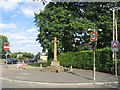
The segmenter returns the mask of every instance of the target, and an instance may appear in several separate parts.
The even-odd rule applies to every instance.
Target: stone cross
[[[57,44],[56,43],[60,41],[56,39],[58,38],[56,37],[53,38],[55,39],[51,41],[54,42],[54,57],[53,61],[57,61]]]

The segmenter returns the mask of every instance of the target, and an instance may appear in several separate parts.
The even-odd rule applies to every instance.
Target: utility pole
[[[113,41],[115,41],[115,9],[111,10],[113,11]],[[112,59],[114,63],[115,60],[115,52],[112,52]],[[114,64],[112,67],[113,69],[114,70]],[[113,71],[113,72],[114,72],[114,71]]]
[[[117,65],[118,67],[117,62],[117,53],[115,51],[115,74],[117,77]],[[118,41],[117,36],[117,19],[115,19],[115,23],[116,31],[115,30],[116,34],[116,41]]]
[[[117,47],[115,49],[114,46],[112,46],[112,59],[114,63],[113,67],[112,65],[112,70],[115,70],[115,74],[117,77],[117,68],[118,70],[117,65],[117,53],[115,52],[118,52],[118,44],[119,44],[117,30],[117,19],[115,17],[115,10],[117,9],[118,10],[120,8],[117,7],[113,8],[112,7],[113,15],[113,42],[112,40],[113,43],[111,44],[114,45],[114,41],[117,45]]]

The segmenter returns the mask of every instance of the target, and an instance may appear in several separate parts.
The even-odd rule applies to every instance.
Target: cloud
[[[27,39],[28,37],[23,34],[25,33],[21,32],[19,33],[15,33],[5,32],[7,33],[2,33],[2,35],[4,35],[10,39],[13,40],[17,39],[15,40],[23,39]]]
[[[3,0],[1,1],[0,2],[0,8],[1,8],[6,11],[10,11],[16,9],[18,6],[18,2],[11,2],[10,0],[8,1]]]
[[[44,8],[50,1],[51,0],[47,0],[47,1],[46,5],[43,5],[42,2],[38,1],[36,2],[35,0],[33,3],[33,0],[3,0],[1,1],[0,2],[0,8],[4,9],[3,10],[3,11],[7,11],[8,12],[12,11],[16,9],[17,10],[18,8],[18,11],[16,11],[17,13],[22,14],[28,17],[34,17],[34,13],[38,13],[42,10],[44,10]],[[19,4],[22,2],[24,4]]]
[[[34,40],[35,41],[36,40],[36,36],[31,36],[26,33],[22,32],[14,33],[7,32],[3,33],[0,33],[0,35],[4,35],[10,39],[13,40]]]
[[[45,5],[44,5],[40,2],[26,2],[28,3],[24,3],[20,8],[20,12],[18,13],[22,12],[21,13],[28,17],[34,17],[34,13],[39,13],[41,11],[39,10],[44,10]]]
[[[39,12],[39,9],[43,10],[45,6],[46,5],[44,5],[40,2],[33,2],[33,0],[3,0],[1,1],[0,2],[0,8],[4,9],[3,10],[3,11],[7,11],[8,12],[12,11],[16,9],[17,10],[18,9],[21,11],[16,11],[23,14],[29,17],[33,17],[34,16],[34,12]],[[23,5],[19,3],[21,3],[22,1]],[[23,6],[20,6],[21,5]]]
[[[30,33],[32,33],[38,30],[36,28],[32,28],[30,29],[29,29],[25,32]]]
[[[14,34],[10,36],[11,38],[18,39],[26,39],[26,37],[16,34]]]
[[[16,29],[17,28],[16,24],[13,23],[7,24],[0,23],[0,29]]]
[[[11,18],[14,18],[18,15],[12,15]]]
[[[20,40],[22,41],[17,41],[18,44],[26,44],[31,43],[35,43],[35,41],[31,40]]]
[[[27,47],[40,47],[40,45],[27,45]]]
[[[19,3],[22,2],[34,2],[31,0],[1,0],[0,3],[0,8],[1,8],[6,11],[8,11],[8,12],[13,10],[19,7]]]
[[[16,3],[21,2],[33,2],[33,0],[2,0],[0,1],[11,2],[18,2]]]

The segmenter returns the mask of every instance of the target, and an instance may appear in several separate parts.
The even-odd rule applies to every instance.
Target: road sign
[[[97,41],[98,39],[98,32],[91,32],[90,35],[90,41]]]
[[[111,41],[112,51],[113,52],[118,52],[119,50],[119,42],[117,41]]]
[[[10,48],[10,46],[8,45],[4,45],[4,49],[7,50],[11,49]]]

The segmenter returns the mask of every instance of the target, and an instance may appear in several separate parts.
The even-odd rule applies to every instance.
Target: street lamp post
[[[97,45],[97,40],[98,38],[97,31],[102,31],[102,29],[97,29],[93,28],[95,29],[88,29],[88,31],[94,31],[90,33],[92,33],[90,36],[90,41],[93,41],[94,46],[93,49],[94,47],[93,52],[93,56],[94,54],[93,59],[93,80],[97,79],[96,78],[96,72],[95,74],[96,70],[95,64],[96,58],[95,57]]]
[[[118,42],[119,44],[118,40],[117,27],[117,19],[115,17],[115,11],[119,9],[120,9],[120,7],[116,7],[109,9],[112,10],[113,14],[113,42]],[[117,77],[117,53],[115,53],[119,50],[115,51],[117,50],[114,50],[114,48],[112,48],[112,57],[113,63],[115,60],[115,66],[112,67],[115,67],[115,74]],[[118,48],[117,47],[117,49],[118,49]]]

